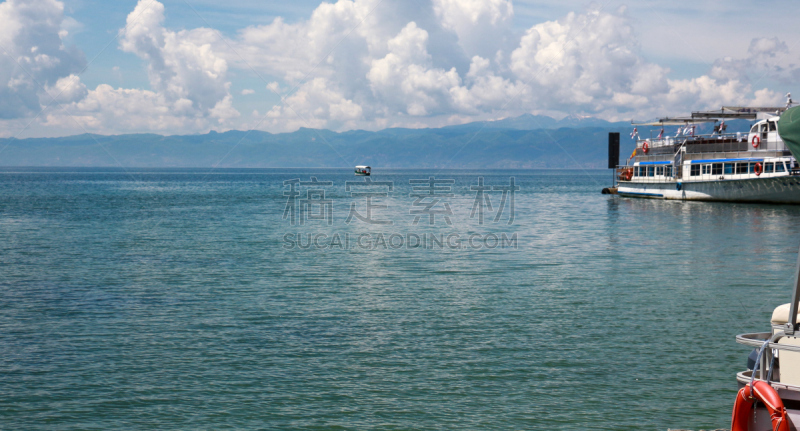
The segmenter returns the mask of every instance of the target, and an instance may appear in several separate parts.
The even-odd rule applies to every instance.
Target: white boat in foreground
[[[800,429],[800,327],[798,323],[798,300],[800,300],[800,272],[795,279],[795,287],[791,302],[778,307],[773,311],[770,330],[765,332],[742,334],[735,337],[738,343],[755,348],[748,359],[748,369],[736,374],[739,389],[733,408],[731,431],[777,430],[784,431]],[[797,264],[800,271],[800,257]]]
[[[779,115],[789,107],[785,108],[759,108],[723,107],[721,111],[693,113],[690,118],[668,118],[646,123],[635,123],[633,125],[662,126],[662,134],[656,139],[638,139],[634,154],[627,164],[617,166],[617,192],[620,196],[667,199],[783,203],[800,204],[800,166],[779,132]],[[725,118],[757,120],[748,133],[725,133]],[[719,122],[713,134],[701,135],[693,134],[698,123]],[[663,126],[679,126],[679,134],[673,137],[663,137]]]

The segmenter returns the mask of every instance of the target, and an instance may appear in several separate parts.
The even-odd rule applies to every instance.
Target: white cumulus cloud
[[[511,0],[433,0],[434,10],[444,27],[453,31],[458,37],[459,44],[469,56],[480,55],[487,57],[494,57],[498,51],[505,49],[513,36],[510,30],[513,18],[513,6]]]
[[[765,88],[759,77],[792,84],[800,77],[800,59],[785,41],[771,35],[755,38],[739,57],[719,58],[701,76],[675,78],[669,67],[646,59],[633,21],[625,7],[612,12],[591,8],[539,23],[523,31],[514,30],[514,6],[511,0],[344,0],[320,3],[307,18],[290,22],[278,17],[268,24],[245,27],[223,38],[212,28],[171,29],[164,26],[165,6],[157,1],[141,0],[131,11],[117,41],[119,50],[139,58],[147,67],[148,88],[115,88],[105,83],[89,90],[77,75],[85,64],[82,53],[65,45],[61,39],[81,25],[64,16],[64,5],[55,0],[8,0],[0,5],[0,43],[11,52],[0,60],[0,119],[31,118],[38,109],[54,100],[65,109],[49,108],[36,125],[43,127],[75,129],[76,120],[92,132],[109,133],[134,132],[192,133],[215,129],[259,127],[274,132],[309,127],[343,130],[356,128],[375,129],[393,126],[432,126],[530,113],[591,115],[611,120],[685,114],[692,110],[717,108],[726,104],[780,104],[782,93]],[[251,87],[231,94],[231,75],[262,79],[264,87],[279,97],[264,97],[263,106],[254,106]],[[242,118],[236,106],[254,114]]]
[[[59,34],[62,30],[64,4],[58,1],[52,0],[9,0],[0,4],[0,45],[3,51],[0,55],[0,119],[11,119],[35,115],[41,109],[40,100],[48,102],[46,89],[57,89],[51,96],[64,100],[58,93],[61,89],[74,90],[73,85],[61,80],[82,69],[86,62],[83,53],[73,47],[64,45]]]
[[[716,60],[713,65],[710,75],[716,78],[727,80],[731,79],[749,82],[753,78],[760,80],[766,77],[782,83],[790,84],[800,79],[800,62],[798,62],[798,55],[790,50],[787,44],[776,37],[767,38],[754,38],[750,44],[746,56],[738,59],[727,57]]]
[[[174,32],[163,28],[164,8],[162,3],[141,0],[128,17],[126,27],[120,33],[120,49],[131,52],[148,61],[148,72],[152,90],[162,95],[166,102],[176,107],[180,106],[186,115],[197,116],[208,116],[224,120],[235,116],[231,110],[230,82],[227,81],[227,61],[214,52],[211,45],[219,39],[215,31],[203,28],[187,31]]]
[[[286,98],[285,102],[272,108],[266,115],[266,123],[272,131],[292,131],[301,127],[318,128],[351,129],[356,128],[363,115],[363,108],[352,100],[346,98],[325,78],[316,78],[304,84],[295,92]]]
[[[149,90],[115,88],[104,84],[89,92],[78,82],[69,84],[78,87],[62,94],[76,95],[63,110],[54,110],[46,115],[45,126],[74,127],[77,120],[88,131],[104,133],[135,132],[191,133],[215,128],[229,128],[229,121],[241,115],[233,106],[233,98],[229,91],[231,84],[227,79],[227,61],[216,54],[211,46],[219,39],[215,31],[203,28],[187,31],[171,31],[163,27],[164,5],[156,1],[141,0],[127,18],[127,26],[119,32],[119,49],[134,54],[148,62]]]

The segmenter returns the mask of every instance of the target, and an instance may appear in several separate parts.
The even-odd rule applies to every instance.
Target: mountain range
[[[559,120],[544,116],[526,114],[518,117],[438,128],[416,129],[392,128],[374,132],[361,130],[341,132],[302,128],[294,132],[276,134],[260,131],[233,131],[195,135],[128,134],[111,136],[88,134],[55,138],[0,139],[0,166],[137,167],[210,167],[233,168],[324,167],[351,167],[357,165],[369,165],[375,168],[606,168],[609,132],[621,132],[621,157],[623,161],[634,148],[634,141],[629,137],[632,127],[629,122],[611,123],[600,119],[569,117]],[[739,120],[730,122],[728,131],[747,130],[749,122]],[[658,128],[639,127],[640,136],[645,137],[658,134]],[[700,132],[706,132],[712,125],[703,125]]]

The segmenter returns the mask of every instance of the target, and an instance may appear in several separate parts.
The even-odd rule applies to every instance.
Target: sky
[[[800,25],[800,3],[793,1],[651,1],[461,0],[341,0],[337,1],[205,0],[5,0],[0,9],[0,137],[44,137],[83,134],[156,133],[166,135],[254,129],[277,133],[306,128],[381,130],[390,127],[434,127],[510,117],[528,113],[553,116],[589,116],[614,121],[682,115],[723,106],[783,106],[790,91],[800,98]]]

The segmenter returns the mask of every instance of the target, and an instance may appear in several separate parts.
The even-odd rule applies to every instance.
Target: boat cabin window
[[[712,174],[715,175],[721,175],[722,173],[722,164],[720,163],[714,163],[712,166]]]
[[[760,126],[760,131],[762,132],[766,132],[767,130],[767,123],[762,123]]]
[[[711,174],[711,165],[709,164],[704,164],[706,165],[702,165],[701,170],[703,175],[707,175]]]
[[[775,172],[785,172],[786,170],[783,162],[775,162]]]
[[[690,170],[690,176],[696,176],[700,175],[700,165],[696,164],[692,164]]]
[[[744,174],[748,172],[748,163],[737,163],[736,166],[736,174]]]
[[[647,177],[660,176],[672,176],[672,165],[664,165],[662,166],[635,166],[633,169],[633,175],[638,177],[642,177],[649,176]]]
[[[769,131],[776,131],[776,122],[770,121],[768,123]]]
[[[773,173],[774,171],[774,163],[772,162],[767,162],[765,163],[764,164],[764,173]]]
[[[750,130],[751,133],[757,133],[759,125],[755,124],[757,125],[753,125]]]
[[[734,163],[724,163],[724,165],[723,170],[725,175],[733,174],[734,172]]]

